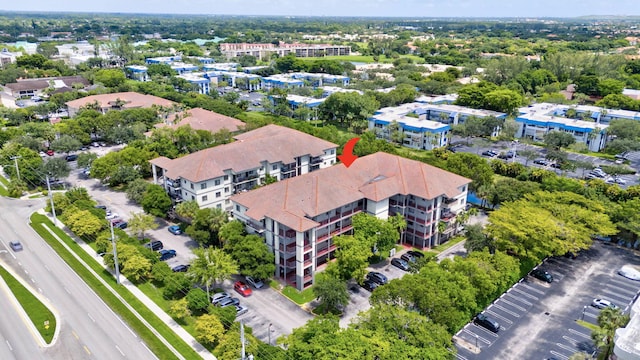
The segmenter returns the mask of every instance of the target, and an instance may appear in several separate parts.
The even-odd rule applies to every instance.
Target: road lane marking
[[[125,328],[126,328],[131,332],[133,336],[137,338],[137,336],[122,319],[118,316],[115,317],[122,323]]]
[[[91,355],[91,353],[86,345],[84,346],[83,347],[85,351],[88,355]]]
[[[563,339],[564,339],[568,341],[574,345],[575,346],[577,346],[579,343],[579,341],[570,337],[569,337],[565,335],[564,334]]]
[[[123,357],[125,357],[125,355],[123,351],[116,345],[115,344],[115,348],[120,352]]]
[[[515,317],[520,317],[520,315],[499,305],[495,304],[494,305],[494,306],[503,311]]]
[[[63,289],[69,294],[71,294],[70,290],[67,288],[63,286]]]
[[[610,288],[617,291],[627,294],[632,297],[636,295],[637,291],[634,291],[623,288],[624,287],[609,284],[605,284],[606,288]]]
[[[7,345],[10,351],[13,351],[13,349],[11,345],[7,339],[6,341]]]
[[[49,272],[51,272],[51,271],[46,264],[45,266],[44,264],[44,268]]]
[[[512,324],[514,323],[510,320],[501,315],[494,312],[488,309],[486,311],[494,316],[499,318],[504,321],[510,323],[508,324]]]
[[[42,289],[39,287],[38,290],[40,293],[43,293]]]
[[[544,295],[544,292],[529,285],[522,283],[520,285],[532,291],[541,294],[539,295]]]
[[[148,348],[144,342],[140,341],[140,344],[156,359],[158,359],[158,357]]]
[[[34,278],[30,278],[31,282],[35,284],[36,282]]]
[[[79,340],[79,336],[77,335],[75,331],[72,330],[72,335],[78,340]]]
[[[90,313],[87,313],[88,316],[92,321],[93,322],[95,323],[95,319],[92,317]]]
[[[25,269],[24,270],[25,274],[27,274],[28,276],[29,272]]]
[[[575,353],[577,349],[573,348],[572,348],[561,343],[556,343],[557,346],[564,350],[566,350],[570,352]]]
[[[526,305],[530,306],[534,305],[532,303],[525,300],[513,294],[509,293],[508,294],[512,299],[520,302]]]

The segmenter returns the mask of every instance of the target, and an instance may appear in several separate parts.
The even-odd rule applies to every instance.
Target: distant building
[[[17,58],[18,57],[22,55],[21,53],[14,53],[10,52],[5,48],[4,47],[0,53],[0,68],[3,68],[9,64],[15,63]]]
[[[203,94],[209,94],[211,87],[211,81],[209,78],[205,77],[203,73],[184,73],[175,77],[183,79],[196,86],[198,93]]]
[[[154,125],[155,128],[170,128],[175,130],[179,127],[188,125],[195,130],[202,130],[215,133],[225,129],[234,134],[244,128],[245,123],[237,119],[207,110],[200,108],[194,108],[175,115],[168,118],[165,122]]]
[[[205,73],[205,77],[212,79],[215,78],[217,79],[217,84],[223,81],[227,82],[229,86],[246,90],[251,91],[257,91],[262,89],[262,78],[261,76],[249,73],[233,71],[209,71]]]
[[[172,107],[177,103],[155,96],[142,94],[134,92],[122,92],[116,93],[94,95],[70,101],[66,103],[70,117],[74,117],[79,111],[82,108],[95,103],[99,111],[105,113],[110,110],[117,110],[137,108],[150,108],[156,106]]]
[[[351,47],[349,46],[322,44],[303,44],[299,43],[289,44],[281,42],[278,46],[270,43],[255,44],[247,43],[220,43],[220,49],[221,53],[228,58],[233,58],[245,55],[253,56],[260,59],[269,58],[272,54],[276,54],[281,57],[293,54],[297,57],[311,57],[334,56],[345,56],[351,54]]]
[[[69,89],[73,89],[74,85],[79,84],[83,88],[90,85],[89,81],[81,76],[64,76],[60,77],[41,78],[29,79],[20,79],[15,83],[10,83],[5,85],[5,91],[15,98],[38,96],[43,95],[45,89],[59,90],[67,88]]]
[[[614,355],[617,360],[640,360],[640,300],[636,295],[636,299],[630,308],[630,321],[624,328],[618,328],[615,332],[614,343],[615,345],[613,351]]]
[[[623,93],[622,94],[631,98],[635,100],[640,100],[640,90],[634,89],[623,89]]]
[[[182,57],[178,55],[174,56],[158,57],[144,59],[147,64],[164,64],[169,65],[175,62],[181,61]]]
[[[140,65],[130,65],[125,67],[125,72],[129,78],[139,81],[148,81],[150,80],[150,76],[148,74],[148,69],[146,66]]]
[[[262,88],[266,90],[277,88],[286,89],[303,87],[305,85],[304,81],[300,80],[294,79],[284,74],[279,74],[266,77],[262,78]]]
[[[334,75],[322,73],[314,73],[299,72],[295,73],[285,74],[293,79],[303,79],[310,83],[314,87],[318,87],[322,86],[326,84],[337,84],[343,86],[348,86],[350,81],[350,77],[339,75]]]

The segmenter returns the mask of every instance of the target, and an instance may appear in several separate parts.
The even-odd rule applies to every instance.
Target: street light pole
[[[581,321],[585,320],[584,319],[585,312],[587,308],[587,306],[584,306],[583,309],[581,317]]]
[[[269,323],[268,328],[268,344],[271,345],[271,331],[272,323]]]
[[[54,221],[54,225],[57,226],[57,221],[54,203],[50,186],[49,176],[47,174],[46,176],[46,180],[48,191],[49,200],[50,200],[52,216]]]
[[[476,333],[475,338],[475,345],[477,349],[478,347],[478,339],[479,337]]]
[[[10,158],[13,160],[14,160],[16,171],[17,179],[20,180],[20,176],[18,162],[17,160],[22,157],[20,156],[14,156]]]
[[[116,275],[116,279],[117,285],[120,285],[120,277],[118,259],[117,254],[117,250],[114,233],[113,226],[113,222],[109,220],[110,224],[110,228],[112,244],[114,260],[114,263]]]

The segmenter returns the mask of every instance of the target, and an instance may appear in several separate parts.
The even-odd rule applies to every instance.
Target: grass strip
[[[8,197],[9,195],[8,190],[9,182],[4,176],[0,175],[0,184],[1,182],[0,189],[0,196],[3,196]]]
[[[161,359],[176,359],[175,355],[157,338],[153,332],[149,329],[113,294],[97,279],[43,227],[47,226],[61,239],[87,264],[104,280],[159,333],[180,353],[187,359],[195,359],[200,358],[199,354],[194,350],[178,336],[160,319],[123,286],[118,286],[114,277],[91,257],[74,241],[62,230],[54,225],[47,217],[41,214],[33,214],[31,218],[31,225],[34,229],[61,257],[103,300],[117,314],[139,335],[154,354]]]
[[[0,266],[0,275],[4,280],[32,322],[47,344],[51,343],[56,330],[56,319],[53,313],[34,295],[5,269]]]
[[[313,292],[311,287],[308,288],[300,292],[296,289],[290,286],[285,286],[281,293],[288,298],[297,304],[300,305],[307,303],[311,301],[316,297]]]
[[[431,251],[438,253],[440,253],[459,243],[464,240],[465,240],[465,236],[457,236],[442,244],[434,247]]]

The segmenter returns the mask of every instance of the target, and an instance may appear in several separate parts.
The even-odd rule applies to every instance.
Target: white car
[[[240,305],[235,305],[236,311],[237,311],[236,316],[239,316],[245,314],[247,311],[248,313],[248,308],[244,306]]]
[[[118,218],[120,216],[116,213],[109,213],[106,217],[107,220],[110,220]]]
[[[640,271],[637,270],[632,267],[628,266],[624,266],[618,270],[618,274],[626,278],[637,281],[640,281]]]
[[[217,293],[212,296],[212,303],[215,304],[216,304],[224,299],[229,297],[230,296],[228,293],[224,292],[219,292],[221,293]]]
[[[254,288],[259,289],[265,286],[262,280],[252,278],[251,276],[245,276],[246,282],[253,286]]]
[[[603,309],[608,308],[617,309],[617,305],[608,300],[597,298],[592,301],[591,306],[595,307],[599,309]]]

